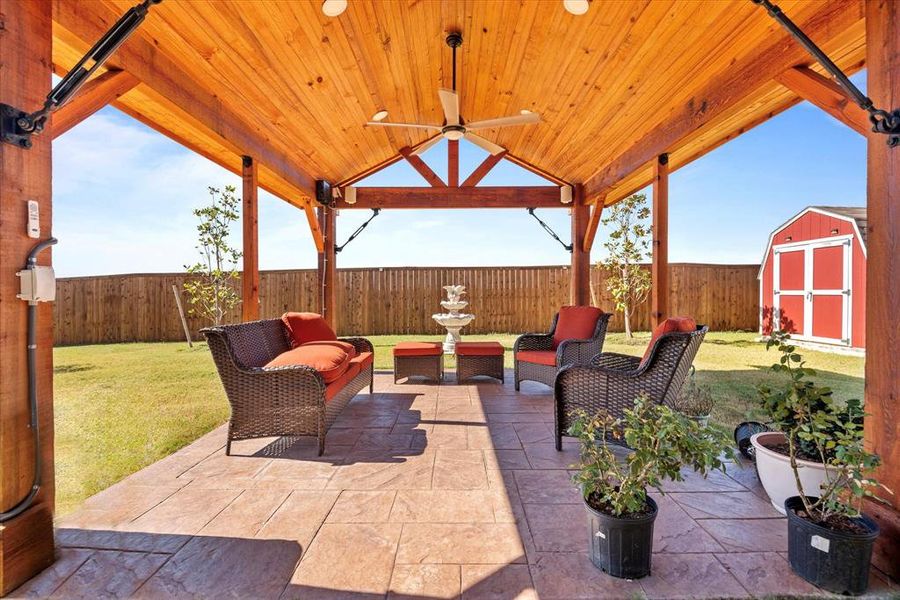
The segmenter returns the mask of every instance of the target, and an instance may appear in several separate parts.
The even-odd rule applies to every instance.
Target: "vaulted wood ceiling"
[[[763,10],[748,0],[648,1],[595,1],[586,16],[574,17],[558,1],[350,0],[348,11],[335,19],[324,16],[318,2],[166,0],[152,10],[134,38],[126,43],[109,64],[132,72],[142,83],[116,101],[115,105],[233,170],[240,170],[240,154],[253,154],[261,165],[260,184],[302,206],[315,178],[339,182],[426,139],[428,132],[363,126],[378,108],[390,110],[390,120],[441,124],[442,115],[436,89],[451,84],[450,53],[443,40],[450,29],[463,32],[458,81],[462,115],[469,121],[514,114],[525,108],[542,114],[541,124],[479,132],[514,155],[567,181],[584,184],[589,198],[608,197],[649,181],[651,160],[660,152],[670,152],[674,168],[796,103],[799,98],[773,79],[784,69],[812,61]],[[853,72],[862,65],[865,42],[862,3],[856,0],[807,1],[783,0],[778,4],[845,68]],[[54,63],[62,72],[136,0],[55,0]]]

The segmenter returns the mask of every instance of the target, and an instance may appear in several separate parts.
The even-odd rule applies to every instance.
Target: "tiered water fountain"
[[[459,285],[448,285],[443,287],[447,295],[447,299],[440,302],[441,306],[450,312],[433,314],[432,318],[440,325],[446,328],[447,335],[443,344],[443,349],[446,354],[455,354],[456,343],[461,340],[460,329],[466,326],[474,319],[475,315],[458,312],[468,305],[467,301],[461,300],[461,296],[465,294],[465,286]]]

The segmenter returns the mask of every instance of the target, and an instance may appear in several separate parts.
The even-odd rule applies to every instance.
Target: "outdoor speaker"
[[[332,196],[330,183],[324,180],[316,180],[315,187],[316,201],[323,206],[330,206],[332,203]]]

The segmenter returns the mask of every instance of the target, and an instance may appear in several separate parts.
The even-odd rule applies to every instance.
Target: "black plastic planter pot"
[[[764,424],[750,421],[752,422],[742,422],[736,427],[733,434],[735,442],[741,454],[750,460],[755,461],[755,451],[750,440],[753,435],[770,429]]]
[[[595,566],[612,576],[630,579],[645,577],[650,574],[653,537],[653,525],[658,513],[658,507],[654,500],[648,497],[647,501],[652,509],[651,514],[638,518],[619,518],[595,510],[585,502],[590,524],[590,558]]]
[[[797,516],[794,510],[803,509],[803,504],[799,495],[786,499],[784,504],[788,520],[789,561],[794,572],[809,582],[825,590],[846,595],[861,595],[867,590],[872,549],[880,528],[872,519],[863,515],[856,521],[868,531],[859,533],[834,531]]]

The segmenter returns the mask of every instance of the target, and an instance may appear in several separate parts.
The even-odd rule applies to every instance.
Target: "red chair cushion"
[[[282,315],[282,320],[289,332],[292,343],[292,348],[311,341],[336,340],[337,336],[321,315],[315,313],[301,312],[289,312]]]
[[[551,366],[556,366],[556,351],[539,351],[531,350],[529,351],[521,351],[516,354],[516,360],[536,364]]]
[[[443,348],[441,342],[400,342],[393,349],[393,356],[437,356],[443,354]]]
[[[359,365],[361,369],[367,369],[371,366],[374,361],[374,357],[373,353],[369,352],[362,352],[350,360],[351,365]]]
[[[456,354],[460,356],[502,356],[504,353],[504,347],[498,342],[490,341],[484,342],[457,342],[456,347]]]
[[[314,368],[323,378],[326,383],[334,382],[349,368],[350,360],[346,352],[334,346],[314,345],[304,345],[281,354],[264,366],[267,367],[296,366],[308,366]]]
[[[553,348],[556,349],[562,341],[570,339],[582,340],[589,339],[593,337],[597,322],[603,313],[601,309],[591,306],[565,306],[560,309],[557,323],[553,338]]]
[[[326,386],[325,395],[326,402],[331,400],[351,381],[360,373],[361,367],[357,364],[350,364],[346,371],[341,376],[330,383]]]
[[[653,347],[659,338],[664,334],[676,332],[689,333],[695,331],[697,326],[695,320],[690,317],[670,317],[661,323],[654,329],[649,343],[642,358],[642,362],[648,360]]]
[[[351,343],[339,340],[321,340],[319,341],[306,342],[301,345],[304,346],[329,346],[336,347],[347,353],[348,357],[352,359],[357,356],[357,350]]]

